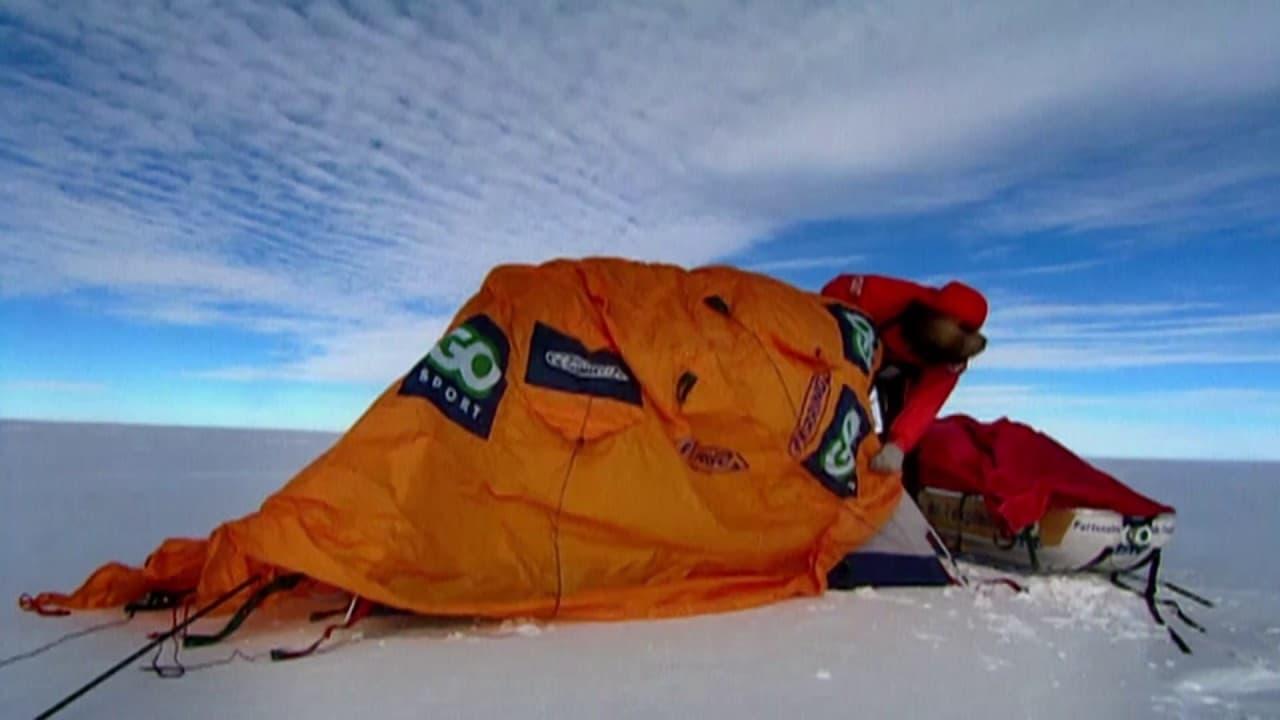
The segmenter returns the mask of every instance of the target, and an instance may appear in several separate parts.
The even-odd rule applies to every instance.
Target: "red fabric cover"
[[[982,495],[990,516],[1007,532],[1015,534],[1036,522],[1051,508],[1082,507],[1111,510],[1126,516],[1149,517],[1175,510],[1132,490],[1110,475],[1097,469],[1048,436],[1026,425],[1003,418],[991,423],[982,423],[966,415],[952,415],[935,421],[919,443],[917,454],[919,481],[927,487]]]

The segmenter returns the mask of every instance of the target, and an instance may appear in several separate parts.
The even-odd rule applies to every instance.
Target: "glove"
[[[871,460],[870,466],[873,471],[882,474],[897,474],[902,472],[904,457],[904,452],[896,443],[888,442],[881,449]]]

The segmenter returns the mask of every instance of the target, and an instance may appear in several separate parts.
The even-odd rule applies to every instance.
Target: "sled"
[[[1016,533],[1009,533],[994,522],[980,496],[942,489],[925,487],[921,489],[916,499],[927,519],[951,553],[980,563],[1027,572],[1062,573],[1089,571],[1108,573],[1131,570],[1149,562],[1153,554],[1171,542],[1175,527],[1175,513],[1163,513],[1149,517],[1126,516],[1111,510],[1081,507],[1049,509],[1040,519]]]

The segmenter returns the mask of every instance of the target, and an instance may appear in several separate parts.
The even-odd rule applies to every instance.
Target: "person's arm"
[[[880,450],[872,459],[870,466],[873,471],[885,474],[896,474],[902,472],[906,454],[914,448],[931,425],[957,383],[964,366],[933,366],[925,368],[918,378],[908,386],[901,410],[889,427],[885,441]]]
[[[924,435],[956,386],[964,366],[932,366],[925,368],[918,378],[908,386],[902,409],[889,428],[888,441],[896,445],[905,453],[910,452]]]

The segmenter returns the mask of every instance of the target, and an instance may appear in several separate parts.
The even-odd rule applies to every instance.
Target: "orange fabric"
[[[386,390],[342,438],[249,516],[219,526],[208,540],[168,540],[138,569],[108,564],[71,595],[44,594],[36,600],[45,605],[86,608],[120,605],[151,590],[196,588],[199,602],[213,598],[254,574],[291,571],[387,605],[426,614],[607,619],[678,615],[741,608],[825,590],[827,571],[886,522],[901,494],[898,477],[873,474],[866,467],[879,445],[869,425],[869,373],[848,360],[852,343],[825,299],[758,275],[721,267],[694,270],[605,259],[497,268],[459,313],[449,332],[420,364]],[[869,366],[879,361],[879,347],[861,347]]]

